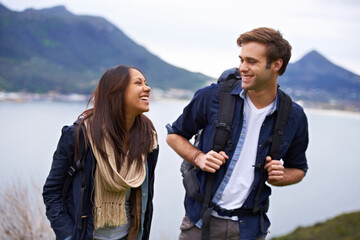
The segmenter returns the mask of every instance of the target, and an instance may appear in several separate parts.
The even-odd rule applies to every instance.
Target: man
[[[220,83],[209,86],[197,91],[189,104],[185,107],[182,115],[171,125],[166,141],[180,156],[196,166],[195,176],[200,188],[199,193],[204,196],[208,176],[207,172],[214,173],[214,178],[212,186],[211,200],[215,205],[211,214],[210,225],[210,239],[265,239],[270,223],[266,215],[271,188],[267,185],[260,188],[260,194],[257,207],[255,199],[260,185],[263,171],[267,172],[267,183],[276,186],[284,186],[296,183],[302,180],[308,168],[305,153],[308,143],[308,132],[307,119],[301,107],[297,103],[292,103],[292,109],[283,136],[279,154],[277,159],[272,159],[269,155],[270,148],[265,142],[271,136],[279,105],[279,97],[277,80],[285,71],[291,56],[291,46],[282,36],[280,32],[269,28],[258,28],[242,34],[237,40],[237,44],[241,49],[239,70],[243,81],[235,87],[231,93],[236,96],[235,108],[230,137],[232,141],[233,148],[225,147],[224,151],[216,152],[212,150],[212,145],[218,117]],[[203,222],[201,218],[202,204],[186,194],[184,202],[186,213],[180,228],[181,232],[179,239],[201,239],[201,229]],[[204,129],[197,149],[188,140],[201,129]],[[256,207],[263,210],[250,211]]]

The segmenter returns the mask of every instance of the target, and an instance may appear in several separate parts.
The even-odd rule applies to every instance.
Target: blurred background
[[[209,0],[189,1],[141,0],[137,1],[51,0],[0,0],[0,164],[0,180],[2,184],[0,203],[0,239],[17,239],[5,233],[7,229],[20,237],[22,229],[11,222],[24,221],[34,215],[43,216],[42,200],[37,199],[49,170],[62,126],[71,124],[85,108],[87,100],[105,69],[120,64],[135,65],[142,69],[152,90],[149,116],[153,121],[159,135],[160,153],[156,174],[154,206],[155,208],[150,239],[177,239],[182,218],[184,214],[183,203],[184,194],[180,171],[181,160],[165,143],[165,125],[174,121],[197,89],[215,82],[217,77],[226,69],[238,66],[240,49],[236,44],[237,37],[242,33],[258,27],[271,27],[280,31],[293,47],[292,58],[285,74],[279,80],[279,84],[294,100],[304,107],[309,123],[310,142],[307,154],[310,169],[302,182],[297,185],[273,189],[269,214],[271,222],[269,239],[281,236],[334,218],[344,214],[357,214],[360,209],[360,190],[357,177],[360,167],[359,157],[360,151],[360,47],[357,43],[360,33],[360,3],[354,0],[336,1],[310,0],[291,2],[283,0],[265,1],[219,1]],[[18,207],[11,210],[26,213],[21,219],[8,219],[15,214],[9,212],[7,203],[13,206],[18,195],[22,199],[29,199],[28,205],[19,202]],[[29,224],[27,231],[41,232],[48,220],[40,218],[38,224]],[[341,231],[355,238],[359,234],[341,226]],[[345,227],[359,228],[360,222],[359,217]],[[44,234],[35,238],[48,239],[53,237],[50,229],[49,235]]]

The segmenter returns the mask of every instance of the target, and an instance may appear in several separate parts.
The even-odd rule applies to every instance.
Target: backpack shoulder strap
[[[229,137],[231,130],[233,116],[235,105],[236,97],[231,95],[232,90],[240,83],[241,79],[240,73],[237,68],[233,68],[225,71],[218,79],[218,83],[222,82],[220,90],[219,103],[218,120],[217,125],[215,131],[213,142],[213,150],[217,152],[223,150],[228,141],[228,146],[230,151],[232,148],[231,138],[230,140]],[[201,217],[203,221],[202,228],[202,240],[210,239],[210,223],[211,213],[213,208],[213,204],[211,200],[211,195],[214,179],[214,174],[207,173],[208,178],[207,179],[205,194],[201,213]]]
[[[287,122],[290,114],[292,110],[292,101],[289,95],[288,95],[284,92],[278,88],[279,94],[280,99],[278,100],[280,101],[279,106],[278,114],[275,122],[272,139],[272,142],[270,150],[270,156],[274,159],[276,159],[279,153],[280,147],[281,142]]]
[[[292,110],[292,102],[291,97],[284,92],[278,88],[279,96],[279,106],[275,123],[272,136],[268,139],[264,145],[264,148],[267,144],[271,143],[270,151],[270,155],[272,159],[277,159],[280,149],[281,142],[283,137],[285,128],[291,112]],[[260,184],[257,191],[255,198],[255,202],[253,212],[256,212],[260,210],[258,207],[259,203],[259,199],[264,187],[267,177],[267,173],[262,166],[262,171],[263,173],[261,177]],[[263,211],[267,211],[268,205],[267,202],[267,206],[263,206]]]
[[[71,163],[67,171],[67,175],[64,182],[62,197],[62,209],[64,212],[64,207],[65,201],[68,195],[69,189],[71,185],[74,174],[82,169],[83,169],[84,165],[84,161],[83,161],[85,153],[85,141],[83,133],[83,131],[79,131],[79,139],[77,152],[76,163],[71,158]],[[73,124],[77,125],[77,122]]]
[[[229,143],[230,151],[232,147],[231,140],[228,139],[231,131],[232,122],[235,105],[236,98],[231,95],[232,90],[240,83],[241,79],[238,69],[234,69],[234,72],[230,73],[225,79],[220,76],[218,82],[222,82],[220,90],[218,120],[213,141],[213,150],[217,152],[223,150],[227,142]],[[222,76],[229,71],[229,69],[222,74]]]

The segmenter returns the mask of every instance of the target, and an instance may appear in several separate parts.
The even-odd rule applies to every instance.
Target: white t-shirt
[[[245,139],[240,154],[230,178],[218,203],[219,206],[228,210],[240,208],[243,204],[248,196],[254,179],[254,169],[253,165],[255,164],[259,136],[261,127],[267,115],[273,106],[274,102],[262,109],[257,109],[248,96],[247,95],[244,104],[244,109],[246,122],[245,123]]]

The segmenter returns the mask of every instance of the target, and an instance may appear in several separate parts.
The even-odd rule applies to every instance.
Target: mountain
[[[279,83],[281,87],[291,93],[292,97],[304,100],[323,102],[336,101],[343,101],[357,103],[360,108],[360,76],[353,73],[332,63],[318,52],[314,50],[307,54],[298,61],[292,64],[289,64],[285,73],[282,77],[279,78]]]
[[[209,82],[215,80],[203,74],[191,72],[174,66],[167,63],[130,39],[121,30],[105,19],[100,17],[74,15],[62,6],[39,10],[29,9],[22,12],[12,11],[0,4],[0,90],[11,91],[40,92],[55,91],[61,93],[90,93],[95,87],[102,73],[108,68],[120,64],[133,65],[141,68],[152,87],[163,89],[169,94],[184,94],[179,91],[168,91],[172,88],[194,91]],[[284,75],[279,78],[279,84],[295,101],[303,101],[306,106],[313,106],[316,102],[321,107],[333,107],[352,110],[360,110],[360,76],[332,63],[321,54],[314,50],[307,54],[297,62],[289,64]]]
[[[174,66],[167,63],[130,39],[118,28],[103,18],[99,17],[74,15],[62,6],[39,10],[29,9],[22,12],[12,11],[0,4],[0,89],[8,91],[44,92],[52,90],[62,93],[76,92],[81,93],[90,93],[96,85],[103,72],[110,67],[121,64],[138,66],[144,73],[152,87],[163,89],[178,88],[194,90],[202,86],[212,78],[205,75],[188,71]]]

